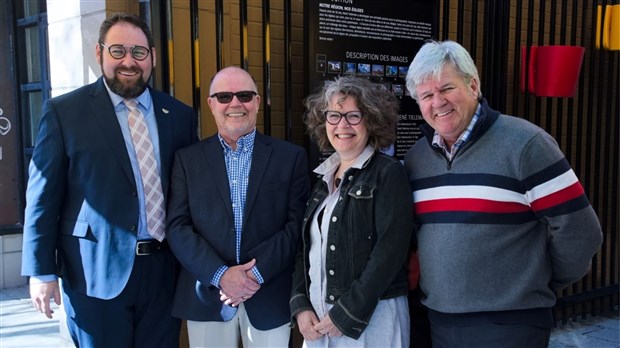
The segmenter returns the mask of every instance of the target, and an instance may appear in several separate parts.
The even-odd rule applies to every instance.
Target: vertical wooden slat
[[[471,29],[470,44],[469,42],[470,48],[470,52],[473,59],[475,60],[477,55],[477,44],[478,30],[477,32],[478,24],[478,0],[474,0],[476,1],[472,1],[472,22]]]
[[[216,71],[223,69],[224,53],[223,49],[224,43],[224,31],[223,29],[224,17],[223,0],[215,0],[215,14],[216,52]]]
[[[618,213],[620,194],[620,153],[620,114],[620,101],[617,96],[620,91],[620,79],[616,78],[607,92],[613,97],[608,99],[610,108],[608,114],[611,118],[613,127],[609,127],[614,140],[610,142],[612,151],[610,172],[612,174],[610,179],[611,185],[610,189],[604,192],[608,192],[610,197],[606,200],[609,206],[608,210],[610,214],[608,229],[610,237],[608,241],[610,248],[610,255],[609,259],[610,269],[610,284],[619,284],[618,255],[618,247],[619,245],[618,236],[620,232],[620,225]],[[620,76],[620,54],[615,53],[612,58],[614,68],[611,72],[613,76]],[[610,301],[608,310],[614,310],[614,306],[618,301],[619,294],[618,293],[610,297]],[[615,99],[613,96],[613,91],[615,91]]]
[[[192,61],[191,59],[192,73],[193,97],[192,101],[194,110],[196,111],[199,123],[201,119],[201,103],[200,80],[200,60],[199,37],[199,11],[198,0],[190,0],[190,20],[191,26],[190,28],[192,40],[191,49],[191,53]]]
[[[508,32],[507,28],[508,24],[507,11],[509,4],[508,0],[487,0],[484,5],[484,11],[485,15],[482,68],[482,85],[485,86],[485,94],[491,106],[505,113],[506,105],[506,80],[497,76],[506,76],[508,37]]]
[[[167,53],[166,57],[167,57],[166,65],[167,69],[167,80],[163,82],[165,85],[167,81],[169,95],[175,96],[174,53],[173,27],[172,8],[172,0],[165,0],[165,12],[164,16],[166,23],[166,42],[167,48],[165,52]]]
[[[263,41],[263,100],[264,106],[263,110],[264,120],[264,126],[263,130],[265,135],[271,135],[271,59],[271,44],[270,42],[271,38],[270,19],[270,0],[263,0],[262,5],[262,19]]]
[[[542,47],[545,43],[545,1],[540,1],[539,5],[538,32],[538,36],[537,45]],[[535,98],[534,103],[535,104],[534,111],[534,123],[540,126],[546,126],[541,124],[541,116],[542,108],[541,106],[542,102],[541,98]]]
[[[528,70],[522,71],[522,64],[516,64],[521,61],[521,49],[522,45],[521,41],[522,39],[521,35],[523,16],[523,0],[516,0],[515,27],[514,29],[515,37],[513,44],[513,60],[515,63],[515,80],[513,84],[513,89],[512,94],[513,100],[512,104],[513,110],[508,113],[515,115],[520,115],[521,113],[519,106],[520,96],[520,75]]]
[[[285,86],[284,92],[285,94],[284,100],[285,106],[284,108],[285,112],[284,116],[285,120],[285,140],[290,141],[292,136],[292,131],[293,127],[292,122],[292,90],[293,86],[292,79],[292,55],[291,32],[292,28],[291,19],[292,14],[291,5],[291,0],[284,0],[284,42]]]
[[[549,98],[545,98],[546,105],[545,109],[546,113],[546,117],[545,126],[548,133],[555,137],[556,141],[560,142],[561,138],[558,133],[554,130],[553,126],[554,116],[553,104],[560,105],[562,100],[559,98],[547,97]],[[548,41],[547,45],[555,45],[556,28],[556,0],[552,0],[550,4],[549,15],[549,28]],[[555,117],[555,121],[558,122],[561,118],[561,112],[560,114],[558,110],[557,116],[560,116],[560,117]]]
[[[593,111],[596,107],[597,102],[596,93],[597,87],[595,84],[595,76],[600,76],[600,72],[598,68],[600,61],[600,55],[591,51],[590,55],[589,74],[590,77],[588,87],[587,107],[584,111],[585,133],[582,133],[582,142],[585,153],[584,169],[585,177],[584,184],[593,207],[597,210],[597,204],[595,194],[592,190],[592,180],[593,164],[592,155],[593,141],[592,137],[594,116]],[[594,256],[592,263],[591,277],[587,289],[596,289],[596,276],[598,273],[598,257]],[[596,315],[597,311],[594,302],[590,299],[589,303],[591,315]],[[590,42],[593,42],[595,31],[590,31]],[[590,2],[586,0],[583,6],[588,6]]]
[[[530,115],[531,111],[529,85],[530,81],[529,74],[529,66],[531,57],[530,54],[530,48],[533,44],[534,20],[534,0],[529,0],[528,6],[527,29],[525,49],[525,80],[524,87],[525,85],[524,108],[524,117],[532,122],[532,118]]]
[[[456,41],[462,45],[464,45],[464,0],[458,0],[457,17],[457,30]]]
[[[240,65],[244,70],[248,71],[249,67],[248,55],[248,21],[247,4],[247,0],[239,0],[240,34]]]
[[[450,17],[450,0],[444,0],[443,3],[443,8],[442,29],[442,40],[448,40],[450,36],[449,37]]]

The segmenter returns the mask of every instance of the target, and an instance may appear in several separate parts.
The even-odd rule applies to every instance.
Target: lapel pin
[[[169,114],[169,110],[168,109],[162,108],[163,113],[165,114]]]

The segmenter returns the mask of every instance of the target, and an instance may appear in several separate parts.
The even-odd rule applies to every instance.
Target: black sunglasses
[[[234,96],[236,96],[240,103],[245,103],[250,102],[257,93],[253,91],[240,91],[238,92],[220,92],[210,95],[211,98],[215,97],[219,103],[227,104],[232,102]]]
[[[133,59],[140,61],[145,60],[148,56],[150,52],[148,48],[141,46],[134,46],[126,47],[119,44],[115,44],[108,46],[102,43],[100,43],[101,46],[107,48],[110,55],[115,59],[121,59],[125,57],[128,51],[129,51]]]
[[[344,117],[347,122],[351,125],[356,125],[360,123],[363,115],[361,111],[350,111],[346,113],[339,113],[341,112],[326,110],[324,114],[326,122],[332,125],[337,125],[341,120]]]

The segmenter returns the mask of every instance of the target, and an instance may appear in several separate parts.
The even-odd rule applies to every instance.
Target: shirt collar
[[[481,110],[481,105],[479,102],[477,108],[468,126],[465,130],[459,137],[453,146],[458,148],[468,141],[471,135],[473,129],[479,118]],[[441,136],[437,131],[434,132],[433,140],[432,145],[437,147],[446,148],[444,139]]]
[[[318,174],[324,176],[331,177],[334,175],[327,175],[335,173],[339,166],[341,162],[339,154],[335,151],[332,155],[316,168],[315,167],[314,172]],[[375,152],[372,146],[368,145],[366,147],[358,157],[352,165],[351,168],[359,169],[363,168],[367,161],[372,157]]]
[[[151,107],[152,100],[150,96],[149,88],[146,88],[139,96],[132,99],[135,99],[143,106],[145,110],[149,110]],[[111,91],[104,78],[103,80],[104,84],[113,104],[114,108],[115,107],[124,102],[125,98]]]
[[[239,138],[236,143],[237,147],[237,151],[248,151],[252,150],[256,134],[256,127],[253,131]],[[225,153],[234,152],[231,146],[230,147],[222,137],[218,131],[218,138],[223,149],[224,149]]]

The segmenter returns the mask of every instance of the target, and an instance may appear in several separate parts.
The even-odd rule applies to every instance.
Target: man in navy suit
[[[217,134],[178,152],[175,157],[171,178],[171,193],[168,205],[168,235],[170,246],[184,268],[181,272],[174,303],[173,315],[188,320],[189,346],[214,347],[238,347],[240,336],[244,347],[288,347],[290,334],[290,314],[288,300],[291,290],[294,259],[300,242],[300,227],[309,191],[309,184],[307,156],[304,149],[290,143],[260,134],[255,128],[260,100],[254,80],[246,71],[237,67],[228,67],[217,73],[212,80],[208,102],[218,128]]]
[[[165,239],[151,237],[153,230],[147,222],[145,193],[153,187],[143,186],[141,162],[135,150],[143,147],[134,144],[128,120],[131,112],[124,100],[136,100],[147,130],[142,132],[150,141],[150,158],[156,161],[151,167],[160,180],[159,197],[166,196],[169,184],[169,173],[175,150],[197,142],[195,113],[192,109],[171,97],[148,87],[147,83],[156,64],[154,41],[147,24],[135,15],[119,14],[105,20],[101,26],[96,51],[103,75],[94,83],[48,101],[44,104],[40,130],[30,166],[23,240],[23,275],[30,276],[30,291],[34,307],[51,319],[50,298],[60,305],[61,297],[57,275],[62,278],[62,294],[69,330],[76,346],[95,347],[173,347],[179,344],[180,321],[171,315],[172,302],[178,266]]]

